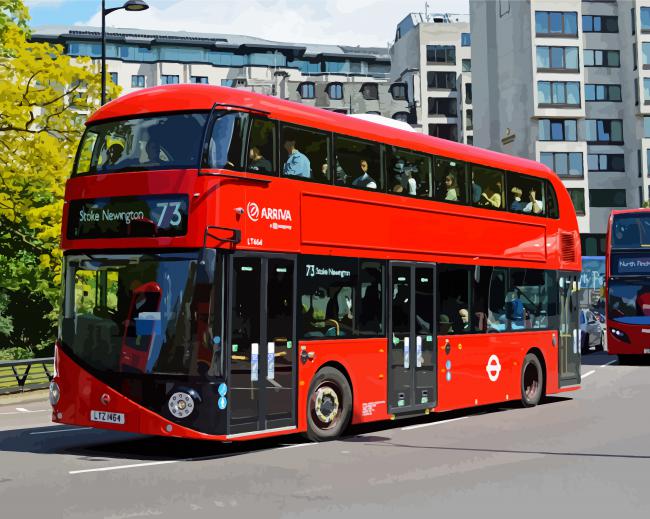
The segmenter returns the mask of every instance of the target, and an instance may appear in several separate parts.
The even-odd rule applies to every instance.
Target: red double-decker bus
[[[536,405],[545,394],[577,389],[580,381],[577,279],[580,273],[579,233],[572,203],[563,185],[549,169],[537,163],[248,92],[202,85],[182,85],[141,90],[109,103],[90,117],[67,188],[63,222],[64,294],[51,400],[55,422],[179,437],[232,440],[301,432],[318,441],[337,437],[349,425],[521,399],[526,406]]]
[[[633,209],[629,210],[613,210],[608,221],[606,260],[606,301],[607,347],[609,354],[617,355],[622,362],[650,353],[650,300],[650,209]]]

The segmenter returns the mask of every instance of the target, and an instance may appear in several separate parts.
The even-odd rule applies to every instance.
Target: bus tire
[[[524,407],[531,407],[535,406],[540,402],[543,395],[543,390],[544,384],[542,367],[539,359],[534,353],[528,353],[525,357],[522,367],[521,376],[521,400]]]
[[[345,376],[339,371],[331,367],[323,367],[315,376],[311,383],[308,395],[307,406],[307,436],[310,440],[320,442],[336,439],[347,427],[350,421],[352,412],[352,394],[350,386]]]

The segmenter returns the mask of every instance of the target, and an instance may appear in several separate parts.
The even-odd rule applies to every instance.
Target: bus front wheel
[[[325,367],[316,374],[311,384],[308,397],[307,420],[308,424],[307,437],[313,441],[326,441],[338,438],[347,426],[351,418],[352,406],[352,394],[349,383],[343,374],[335,368]]]
[[[525,358],[522,366],[521,379],[521,399],[524,407],[532,407],[537,405],[540,401],[542,397],[544,383],[542,367],[539,358],[534,354],[528,353]]]

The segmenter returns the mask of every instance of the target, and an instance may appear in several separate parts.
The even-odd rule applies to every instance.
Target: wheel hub
[[[334,390],[328,387],[323,387],[318,389],[316,396],[315,407],[315,411],[316,415],[321,422],[328,424],[332,423],[336,418],[339,413],[339,401],[338,396]]]

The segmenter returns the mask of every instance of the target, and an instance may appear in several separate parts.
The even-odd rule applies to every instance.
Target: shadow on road
[[[274,438],[228,443],[140,435],[103,430],[55,426],[57,427],[22,429],[0,432],[0,452],[26,452],[38,454],[70,455],[82,460],[100,464],[109,460],[160,461],[183,459],[216,459],[307,443],[305,438],[297,434]],[[520,402],[509,402],[455,411],[436,413],[391,421],[387,421],[352,426],[340,440],[344,442],[375,443],[381,442],[390,445],[390,437],[379,434],[398,428],[459,418],[521,409]],[[572,399],[565,397],[553,396],[546,398],[542,405],[556,404]]]

